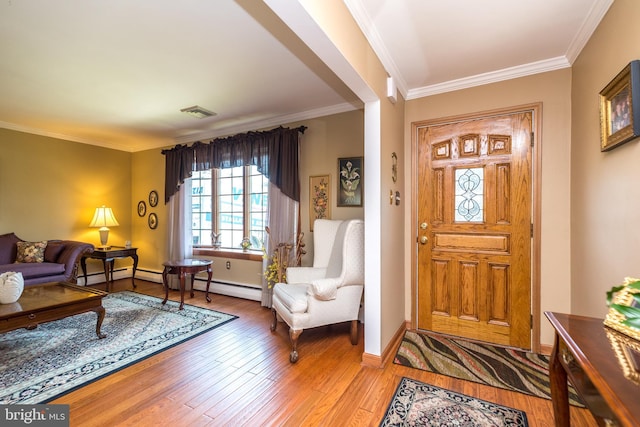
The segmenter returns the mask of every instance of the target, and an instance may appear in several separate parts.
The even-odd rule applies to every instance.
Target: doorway
[[[416,156],[415,177],[416,201],[414,226],[417,238],[415,253],[416,267],[414,324],[420,329],[529,350],[537,344],[537,323],[533,316],[539,303],[539,293],[533,279],[537,272],[534,225],[534,153],[539,105],[522,108],[417,123],[413,124],[414,149]]]

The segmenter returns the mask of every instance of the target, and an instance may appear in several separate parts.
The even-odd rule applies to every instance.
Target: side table
[[[163,285],[165,289],[165,298],[161,304],[166,304],[169,293],[169,287],[167,279],[168,274],[178,274],[180,281],[180,292],[181,302],[179,308],[182,311],[184,304],[185,280],[186,273],[191,275],[191,286],[190,297],[194,297],[193,285],[195,276],[198,272],[207,271],[208,275],[205,298],[206,298],[207,302],[212,302],[208,294],[212,275],[212,260],[184,259],[181,260],[173,261],[168,261],[163,263],[164,268],[162,273],[163,279]]]
[[[137,248],[129,248],[118,246],[112,246],[107,249],[96,248],[92,253],[83,256],[80,261],[85,281],[85,287],[87,283],[86,260],[88,258],[102,260],[103,264],[106,281],[106,289],[108,293],[113,283],[113,272],[115,259],[131,257],[133,260],[133,265],[132,284],[133,288],[136,288],[135,280],[135,274],[137,269],[138,261]]]

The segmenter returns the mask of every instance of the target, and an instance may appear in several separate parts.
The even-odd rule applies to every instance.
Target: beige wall
[[[637,184],[638,161],[640,157],[640,141],[636,139],[605,153],[600,151],[599,117],[599,93],[631,60],[640,59],[640,28],[635,21],[640,15],[640,3],[636,0],[616,0],[575,62],[573,68],[572,103],[571,215],[572,275],[572,304],[570,308],[571,313],[600,317],[604,317],[607,311],[604,294],[614,285],[621,283],[625,276],[640,277],[640,188]]]
[[[304,0],[303,4],[306,11],[330,40],[336,50],[318,48],[316,52],[365,104],[365,166],[367,177],[365,192],[365,325],[365,354],[374,356],[372,363],[386,350],[397,332],[404,326],[405,308],[402,279],[405,275],[404,267],[405,251],[404,222],[406,203],[396,206],[389,205],[389,190],[397,188],[405,194],[398,185],[392,182],[390,173],[391,153],[395,151],[399,154],[399,166],[402,171],[405,155],[402,151],[404,103],[402,99],[393,105],[386,97],[386,84],[388,74],[342,1],[336,0]],[[317,42],[312,30],[308,33],[299,28],[297,35],[304,41],[313,44]]]
[[[570,272],[571,250],[569,237],[570,219],[570,126],[571,100],[570,96],[571,69],[561,70],[463,90],[407,101],[405,119],[405,155],[410,156],[412,146],[411,124],[418,121],[497,109],[513,106],[542,102],[542,131],[541,140],[542,148],[541,203],[542,207],[541,270],[541,311],[548,310],[567,312],[571,309],[571,276]],[[540,320],[542,344],[552,344],[553,333],[542,313],[538,313]],[[406,310],[407,319],[411,319],[411,280],[408,276],[405,282]],[[408,167],[405,171],[406,189],[407,194],[413,178]],[[405,250],[410,255],[415,239],[408,238]],[[408,233],[411,229],[411,210],[407,210],[406,219]],[[411,260],[407,257],[405,271],[410,271]]]
[[[86,241],[96,245],[100,244],[98,231],[88,227],[96,207],[104,205],[111,207],[120,225],[110,229],[109,244],[122,245],[131,237],[131,157],[129,153],[10,130],[0,129],[0,234],[13,231],[24,240],[67,239]],[[90,261],[88,267],[90,271],[94,270],[94,262]]]
[[[338,185],[339,181],[337,159],[344,157],[362,157],[364,152],[364,119],[362,109],[350,112],[309,120],[291,125],[291,127],[302,125],[309,127],[302,136],[300,165],[301,171],[301,204],[300,202],[302,230],[304,232],[307,254],[303,259],[303,265],[311,265],[313,261],[313,232],[310,232],[309,195],[309,176],[330,175],[331,185],[331,219],[343,219],[364,218],[364,207],[337,207]],[[364,180],[366,185],[368,171],[364,170]]]

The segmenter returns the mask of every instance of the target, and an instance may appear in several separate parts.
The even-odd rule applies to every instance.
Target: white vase
[[[24,279],[21,272],[8,272],[0,274],[0,304],[8,304],[15,303],[20,297],[24,289]]]

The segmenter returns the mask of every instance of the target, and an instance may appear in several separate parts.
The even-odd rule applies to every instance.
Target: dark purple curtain
[[[294,129],[281,127],[268,131],[245,133],[223,138],[217,138],[208,143],[197,142],[190,146],[178,145],[171,149],[161,151],[165,156],[166,173],[165,178],[165,204],[169,202],[170,197],[177,192],[184,180],[190,177],[193,171],[198,171],[216,168],[228,168],[249,165],[253,165],[287,196],[296,201],[300,202],[299,160],[299,135],[305,131],[306,127],[302,126]]]

